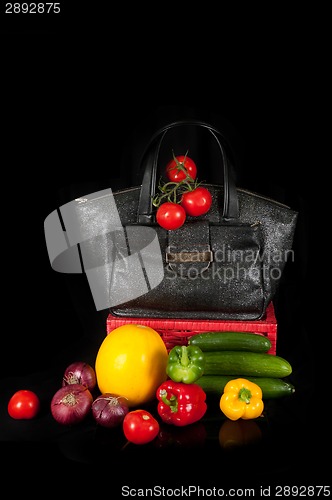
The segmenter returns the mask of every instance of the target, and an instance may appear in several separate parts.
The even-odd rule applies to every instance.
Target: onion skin
[[[125,416],[129,411],[129,409],[126,398],[119,396],[115,394],[108,393],[104,393],[95,399],[92,404],[92,414],[97,424],[103,427],[109,428],[113,428],[119,426],[123,421]]]
[[[69,425],[76,424],[84,420],[90,412],[92,407],[93,397],[89,389],[85,386],[81,384],[69,384],[62,387],[55,393],[51,401],[50,407],[53,418],[59,423],[63,425]]]
[[[73,384],[81,384],[87,387],[91,391],[93,391],[97,383],[95,371],[89,364],[82,361],[78,361],[70,364],[66,369],[63,377],[62,386]]]

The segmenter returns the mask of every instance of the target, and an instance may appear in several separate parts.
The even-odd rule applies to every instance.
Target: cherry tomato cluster
[[[180,228],[185,222],[187,215],[194,217],[200,216],[206,214],[210,209],[212,202],[212,196],[209,190],[197,182],[197,167],[194,161],[186,155],[179,155],[175,156],[173,152],[173,157],[166,166],[166,174],[168,182],[159,185],[159,192],[153,199],[153,204],[157,209],[156,216],[156,220],[159,225],[165,229],[170,230],[174,230]]]

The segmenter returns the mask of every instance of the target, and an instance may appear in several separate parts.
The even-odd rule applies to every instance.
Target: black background
[[[74,488],[77,480],[108,488],[117,486],[120,472],[126,477],[118,484],[171,486],[190,484],[239,487],[254,484],[329,484],[325,455],[330,441],[326,399],[320,399],[329,381],[325,376],[324,364],[329,342],[324,306],[324,293],[317,280],[326,254],[317,251],[317,241],[323,241],[317,223],[317,191],[316,174],[322,176],[326,159],[321,159],[325,140],[324,127],[327,101],[324,93],[326,66],[322,51],[324,30],[314,37],[309,28],[316,19],[283,16],[273,25],[269,15],[260,23],[233,16],[214,26],[212,13],[197,12],[193,21],[178,13],[176,24],[162,23],[158,15],[152,24],[142,22],[135,28],[119,12],[102,23],[102,14],[95,11],[90,21],[88,9],[49,23],[5,22],[3,32],[1,140],[2,188],[3,294],[1,351],[0,438],[6,465],[28,475],[44,464],[50,476],[60,474],[68,480],[72,471],[84,474],[69,483]],[[45,244],[43,223],[48,214],[62,204],[78,196],[109,187],[113,189],[137,184],[137,166],[146,142],[155,129],[164,123],[181,117],[194,117],[217,123],[228,137],[236,159],[237,184],[285,202],[300,213],[294,242],[295,260],[288,268],[276,301],[279,325],[277,351],[292,363],[297,394],[273,407],[266,437],[260,446],[231,455],[221,453],[214,438],[204,449],[166,451],[158,456],[149,448],[121,451],[118,441],[95,443],[90,426],[69,432],[55,426],[48,414],[48,403],[66,364],[83,357],[93,363],[96,350],[104,336],[107,311],[96,312],[84,275],[61,275],[51,269]],[[41,395],[43,406],[42,416],[34,422],[12,422],[6,412],[6,403],[12,392],[23,387],[30,387]],[[121,34],[113,35],[114,26],[121,27]]]

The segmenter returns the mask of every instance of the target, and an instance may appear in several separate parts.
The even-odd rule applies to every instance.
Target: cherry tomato
[[[183,225],[186,219],[186,213],[184,208],[180,204],[171,202],[166,202],[161,204],[158,209],[156,215],[156,219],[158,224],[165,229],[169,230],[173,230],[177,229]]]
[[[169,180],[173,182],[179,182],[185,179],[187,173],[194,181],[197,174],[197,168],[195,163],[192,159],[185,155],[177,155],[179,156],[174,156],[172,160],[166,165],[166,174]]]
[[[151,413],[143,409],[139,409],[128,412],[124,418],[123,423],[123,431],[126,438],[129,442],[136,444],[145,444],[155,439],[159,433],[160,427],[158,422]]]
[[[209,190],[203,186],[199,186],[193,190],[185,192],[182,196],[181,202],[181,206],[184,208],[186,213],[191,216],[199,216],[204,214],[208,212],[211,206],[212,202],[212,196]]]
[[[19,390],[13,394],[8,403],[8,412],[11,417],[15,419],[31,419],[35,417],[39,413],[40,407],[40,402],[39,398],[36,393],[30,390]]]

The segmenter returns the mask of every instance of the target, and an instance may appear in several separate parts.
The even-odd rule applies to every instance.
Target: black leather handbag
[[[231,174],[222,133],[208,123],[196,121],[177,121],[158,130],[149,143],[142,161],[143,175],[142,186],[113,193],[122,223],[126,233],[125,256],[129,247],[134,254],[140,253],[139,279],[144,278],[147,291],[134,299],[120,303],[109,310],[112,315],[125,317],[252,320],[262,318],[268,305],[275,295],[286,262],[292,252],[293,237],[297,219],[297,212],[278,202],[236,187]],[[212,206],[208,213],[200,217],[189,217],[179,229],[167,231],[155,223],[155,211],[152,202],[156,189],[159,150],[166,134],[172,129],[187,125],[193,125],[207,130],[214,138],[220,151],[220,171],[223,175],[223,185],[204,184],[210,190],[213,200]],[[109,293],[116,295],[119,291],[131,286],[135,276],[126,276],[126,267],[113,272]],[[161,253],[152,249],[144,256],[143,250],[153,243],[156,233]],[[144,231],[149,228],[154,229],[149,235]]]
[[[223,134],[214,126],[204,122],[181,120],[169,124],[156,131],[147,145],[140,164],[143,174],[141,185],[127,188],[114,192],[110,189],[75,200],[60,209],[62,217],[61,227],[56,213],[50,214],[45,228],[52,267],[62,272],[80,272],[79,259],[87,276],[97,309],[108,309],[113,316],[128,318],[146,318],[240,320],[263,319],[267,307],[275,295],[287,260],[291,254],[298,213],[283,204],[255,193],[236,187]],[[156,223],[156,210],[152,203],[156,190],[160,149],[168,133],[179,131],[181,126],[207,133],[218,151],[220,183],[204,183],[212,195],[212,206],[206,214],[199,217],[188,217],[180,229],[166,230]],[[63,243],[55,240],[57,234],[63,239]],[[66,227],[66,238],[60,233]]]

